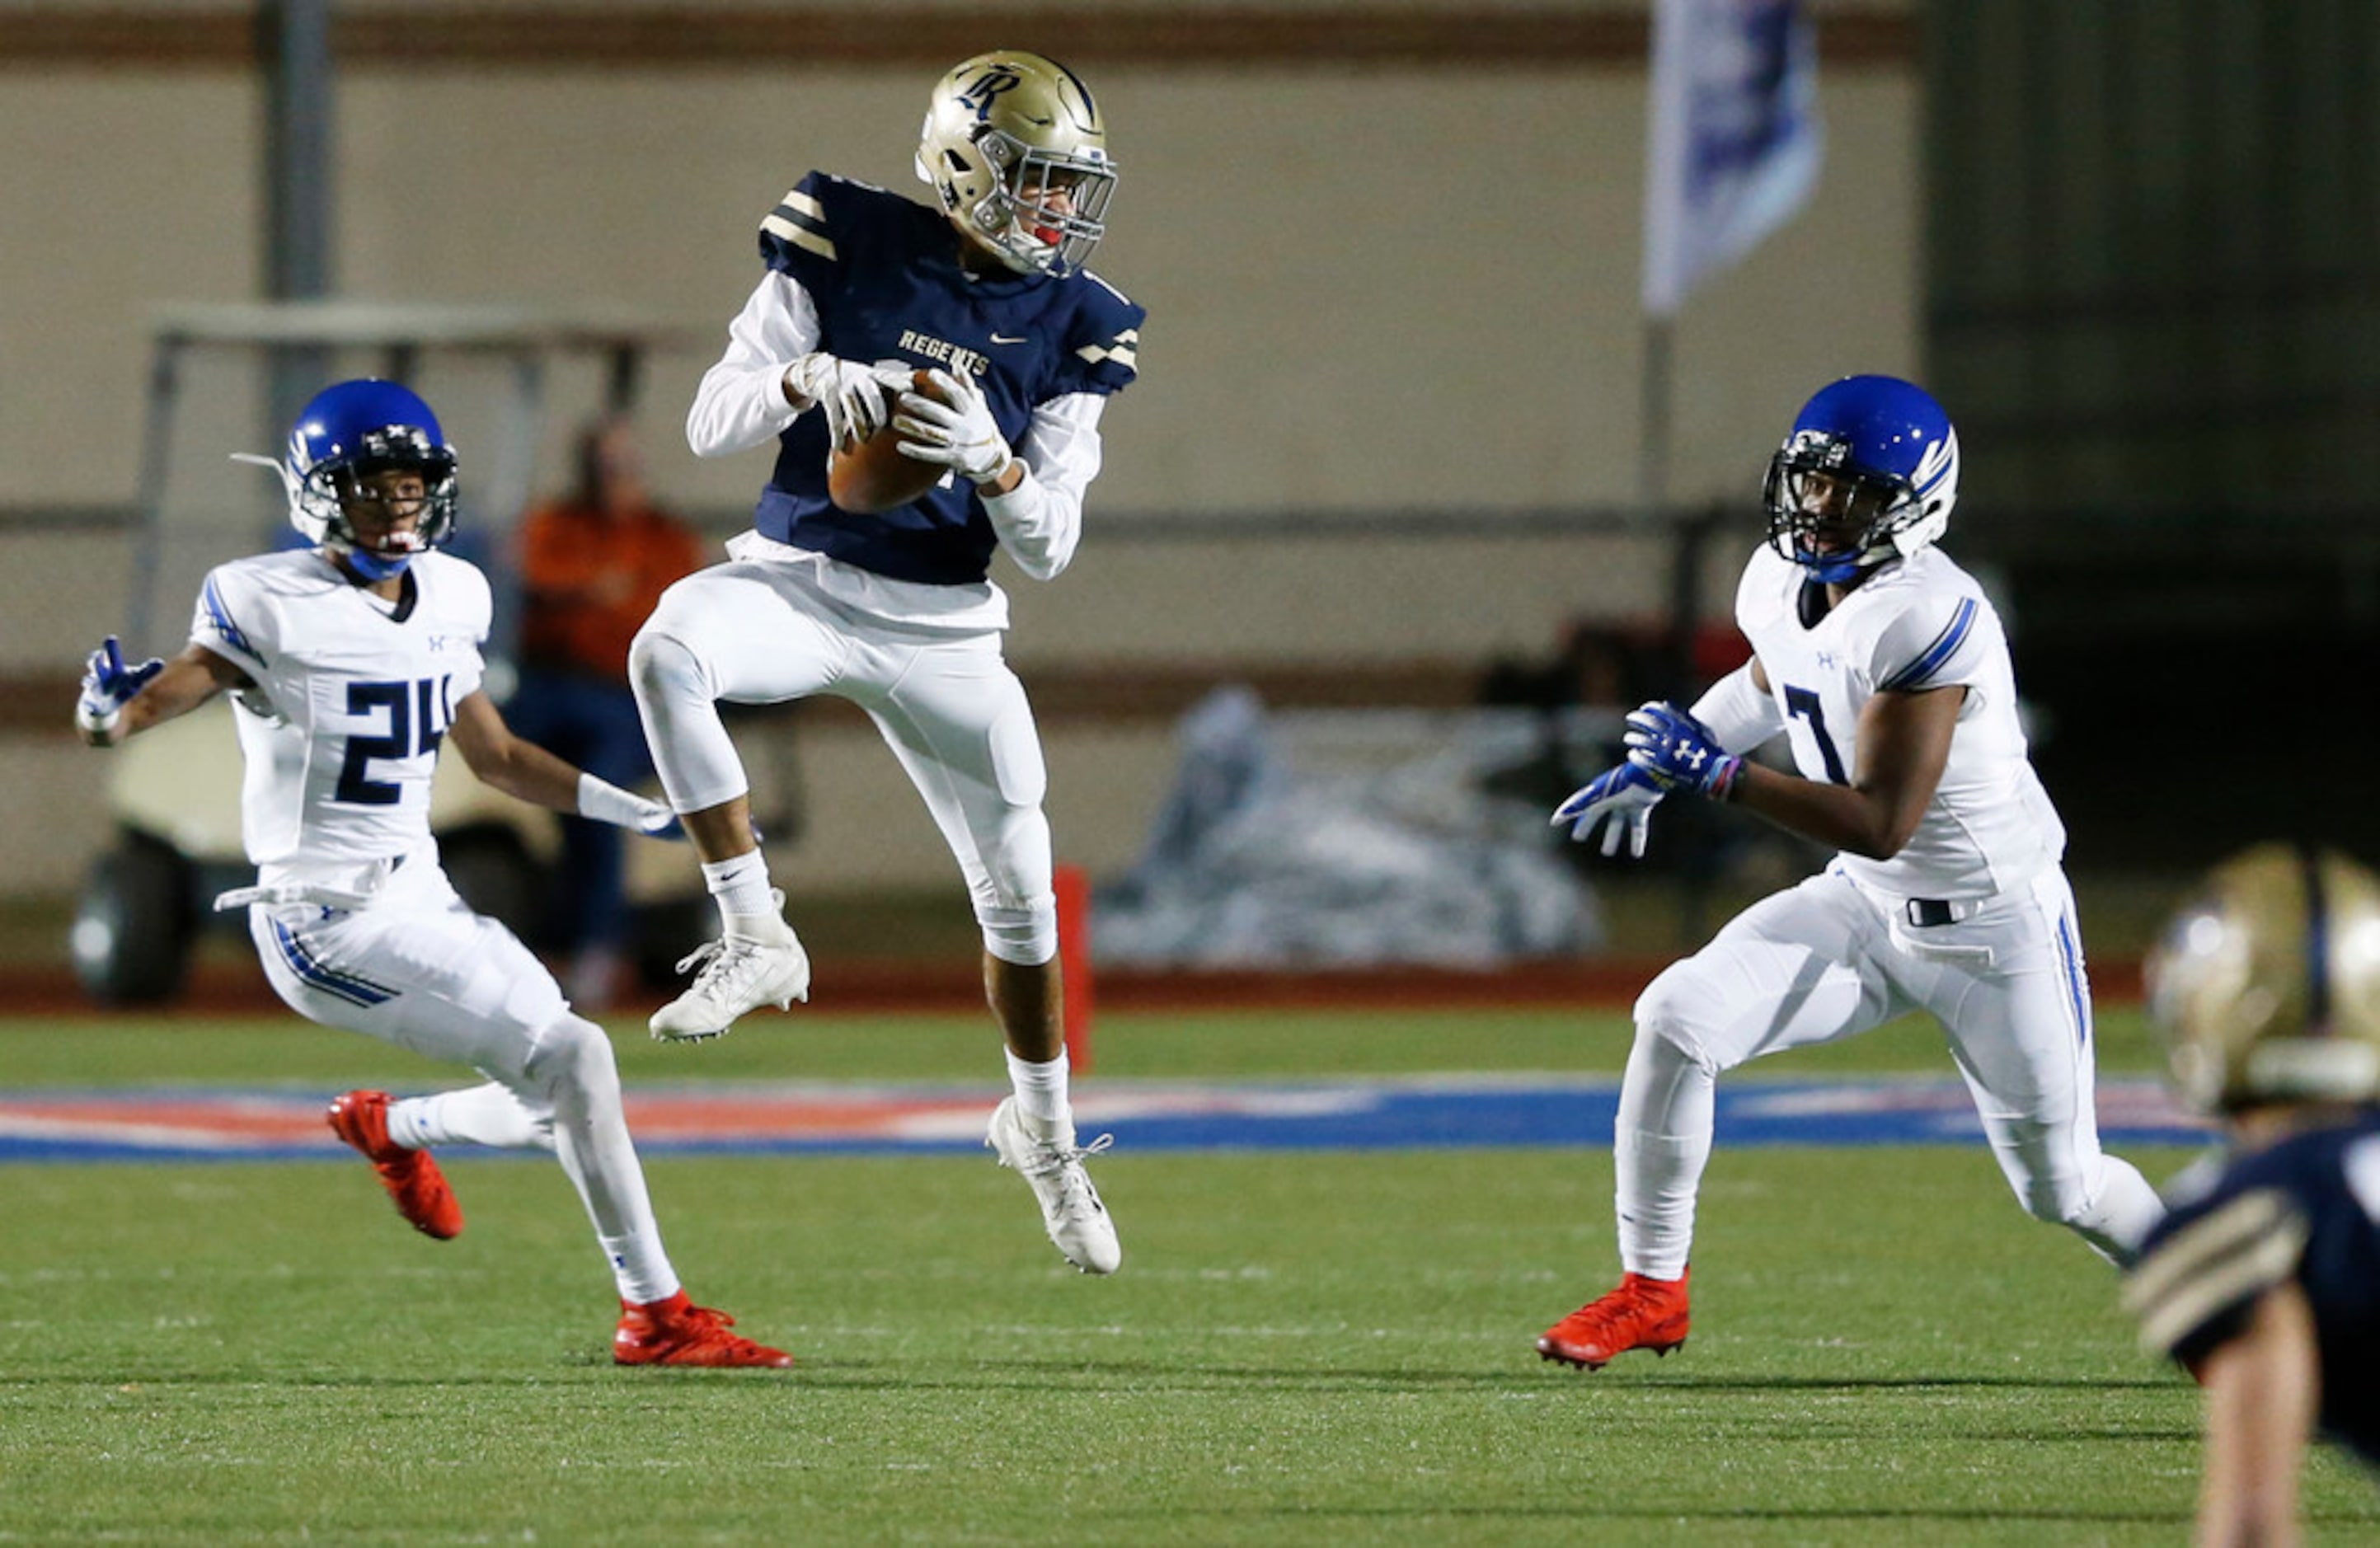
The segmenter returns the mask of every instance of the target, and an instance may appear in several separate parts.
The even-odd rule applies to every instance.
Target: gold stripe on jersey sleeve
[[[2245,1194],[2178,1232],[2129,1275],[2121,1293],[2124,1309],[2142,1322],[2141,1346],[2150,1353],[2164,1354],[2227,1306],[2259,1294],[2286,1279],[2299,1264],[2308,1235],[2308,1225],[2284,1194],[2269,1189]]]
[[[836,246],[824,233],[826,221],[823,210],[814,198],[796,190],[789,191],[778,208],[761,222],[762,230],[830,260],[840,260]]]
[[[1076,351],[1078,357],[1094,365],[1107,360],[1136,370],[1137,330],[1128,330],[1117,335],[1111,345],[1086,345]]]

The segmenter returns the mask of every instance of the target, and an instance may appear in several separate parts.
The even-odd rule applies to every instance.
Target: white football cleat
[[[1122,1253],[1113,1225],[1082,1162],[1112,1145],[1112,1135],[1103,1135],[1087,1146],[1076,1147],[1069,1131],[1062,1139],[1036,1137],[1012,1096],[1002,1102],[990,1119],[986,1145],[994,1151],[1001,1165],[1022,1173],[1039,1203],[1048,1234],[1062,1254],[1081,1272],[1103,1276],[1120,1268]]]
[[[730,934],[698,948],[676,965],[681,974],[701,964],[697,979],[682,995],[652,1014],[649,1024],[654,1038],[667,1041],[698,1041],[723,1035],[743,1014],[769,1004],[788,1010],[795,1000],[807,1000],[811,974],[808,957],[790,925],[772,915],[775,930],[760,935]],[[773,894],[782,907],[782,893]]]

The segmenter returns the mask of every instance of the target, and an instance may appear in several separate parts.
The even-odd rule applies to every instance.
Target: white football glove
[[[1641,858],[1645,851],[1651,808],[1661,800],[1666,792],[1645,771],[1631,761],[1606,771],[1564,801],[1550,819],[1554,826],[1570,826],[1573,841],[1586,841],[1599,823],[1607,823],[1600,853],[1615,855],[1624,832],[1632,858]]]
[[[827,353],[816,352],[797,357],[784,371],[783,384],[824,412],[831,445],[847,448],[884,427],[890,417],[889,399],[912,385],[911,371],[895,362],[863,363],[844,359]]]
[[[972,379],[936,369],[929,376],[948,403],[936,401],[913,391],[901,394],[892,426],[905,437],[897,450],[917,460],[946,466],[978,485],[999,481],[1015,459],[1011,447],[995,424],[984,394]]]

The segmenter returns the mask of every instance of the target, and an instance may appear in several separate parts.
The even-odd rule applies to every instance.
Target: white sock
[[[614,1063],[602,1029],[575,1015],[539,1034],[525,1070],[552,1097],[556,1156],[580,1195],[625,1300],[638,1304],[667,1298],[680,1287],[666,1254],[627,1125]]]
[[[764,855],[758,849],[722,862],[704,864],[701,868],[707,888],[720,909],[723,923],[732,932],[738,917],[780,917]]]
[[[1627,1065],[1615,1127],[1616,1207],[1621,1261],[1625,1271],[1666,1281],[1682,1276],[1689,1259],[1699,1183],[1712,1147],[1716,1074],[1666,1037],[1640,1032]]]
[[[622,1300],[633,1304],[648,1304],[668,1299],[682,1288],[654,1230],[648,1229],[619,1236],[599,1235],[599,1240],[613,1270]]]
[[[1012,1051],[1004,1052],[1019,1114],[1037,1133],[1047,1138],[1071,1138],[1073,1128],[1069,1099],[1069,1059],[1062,1048],[1055,1059],[1043,1063],[1024,1060]]]
[[[387,1113],[390,1140],[404,1148],[421,1149],[459,1143],[505,1149],[553,1149],[551,1115],[531,1109],[511,1088],[493,1082],[480,1086],[391,1102]]]

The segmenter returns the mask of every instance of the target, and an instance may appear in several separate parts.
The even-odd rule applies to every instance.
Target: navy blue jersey
[[[2144,1342],[2193,1364],[2244,1333],[2252,1307],[2265,1291],[2294,1279],[2311,1305],[2320,1351],[2322,1426],[2374,1463],[2380,1463],[2380,1111],[2366,1111],[2354,1122],[2301,1133],[2177,1185],[2170,1212],[2150,1236],[2127,1279],[2125,1302],[2143,1321]]]
[[[1072,393],[1111,394],[1132,383],[1142,308],[1087,271],[1065,276],[969,273],[959,264],[960,238],[942,214],[880,188],[812,171],[762,223],[759,251],[769,268],[795,279],[815,302],[822,333],[820,350],[860,362],[896,360],[972,374],[984,392],[996,425],[1014,447],[1024,438],[1035,405]],[[804,413],[780,434],[781,449],[755,519],[761,534],[897,579],[948,586],[984,580],[997,539],[972,484],[951,478],[909,506],[872,516],[844,512],[827,497],[825,416]]]

